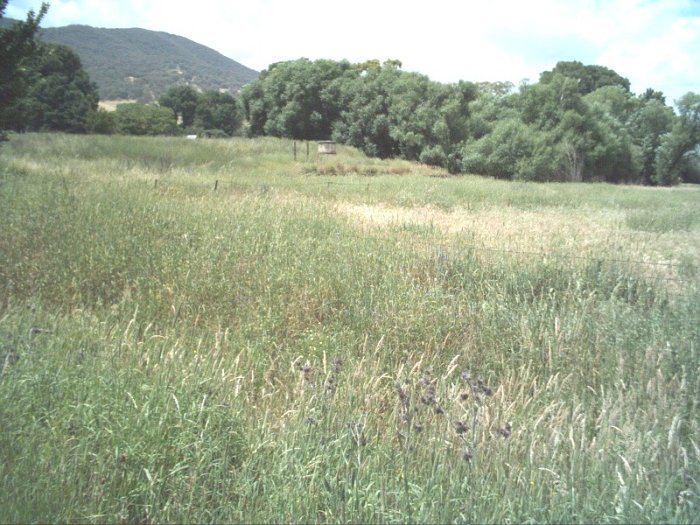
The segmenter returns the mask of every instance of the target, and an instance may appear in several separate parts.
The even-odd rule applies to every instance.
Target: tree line
[[[45,3],[37,15],[30,11],[26,20],[0,32],[0,130],[156,135],[199,134],[221,138],[241,133],[252,137],[265,135],[303,140],[330,139],[356,147],[369,155],[383,158],[398,157],[445,168],[451,173],[475,173],[509,180],[630,182],[654,185],[672,185],[682,181],[700,182],[700,94],[688,93],[676,102],[677,113],[667,104],[663,93],[650,89],[638,95],[631,93],[629,81],[609,68],[572,61],[558,63],[552,70],[541,73],[538,83],[515,86],[506,82],[475,82],[439,83],[422,74],[403,71],[399,60],[371,60],[355,64],[345,61],[301,59],[273,64],[236,97],[219,91],[200,92],[187,85],[177,85],[161,95],[155,106],[136,103],[120,104],[113,113],[98,109],[97,87],[85,73],[76,54],[66,46],[38,42],[34,36],[48,7]],[[0,17],[8,1],[0,0]]]
[[[550,71],[543,72],[537,83],[518,86],[502,82],[441,84],[417,73],[401,71],[401,62],[372,60],[358,65],[343,61],[301,59],[272,65],[242,91],[241,101],[251,136],[268,135],[301,139],[331,139],[357,147],[373,157],[400,157],[446,168],[452,173],[476,173],[510,180],[632,182],[665,186],[684,181],[700,182],[700,164],[698,153],[700,138],[700,94],[688,93],[676,102],[678,114],[667,104],[663,93],[650,89],[639,95],[631,94],[629,81],[608,67],[561,61]]]

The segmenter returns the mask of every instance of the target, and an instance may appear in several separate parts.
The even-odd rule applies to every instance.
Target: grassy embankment
[[[689,187],[658,189],[597,185],[517,184],[472,177],[445,178],[427,167],[368,159],[342,146],[337,157],[292,159],[292,143],[278,140],[226,141],[25,135],[15,137],[0,152],[0,522],[58,521],[93,522],[693,522],[700,506],[700,322],[700,190]]]

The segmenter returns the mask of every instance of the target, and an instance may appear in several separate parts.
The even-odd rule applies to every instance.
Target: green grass
[[[2,147],[0,158],[0,522],[558,522],[695,522],[700,499],[699,350],[700,297],[698,291],[699,191],[695,188],[654,189],[603,185],[513,184],[475,177],[450,177],[424,166],[365,158],[355,150],[340,147],[336,157],[293,157],[292,142],[273,139],[201,140],[21,135]],[[359,207],[369,215],[367,221],[347,212]]]

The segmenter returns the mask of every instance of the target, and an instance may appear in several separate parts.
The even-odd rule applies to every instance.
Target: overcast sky
[[[700,0],[502,0],[464,1],[430,0],[402,1],[358,0],[342,2],[311,0],[198,0],[191,2],[172,0],[53,0],[43,26],[50,27],[78,24],[116,28],[137,27],[180,35],[207,46],[253,69],[262,70],[274,62],[305,57],[311,59],[326,58],[356,62],[372,59],[401,59],[405,71],[417,71],[441,82],[499,80],[537,82],[540,72],[551,69],[560,59],[607,66],[630,80],[632,92],[639,93],[650,87],[665,92],[668,104],[689,91],[700,92]],[[39,10],[40,0],[11,0],[4,16],[23,19],[29,9]]]

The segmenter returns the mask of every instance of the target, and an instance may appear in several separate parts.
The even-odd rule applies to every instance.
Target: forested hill
[[[243,86],[257,78],[257,72],[207,47],[180,36],[137,28],[121,29],[98,28],[81,25],[72,25],[63,27],[41,29],[41,38],[47,42],[68,45],[77,53],[90,78],[97,83],[101,100],[134,99],[144,102],[152,102],[174,85],[187,84],[202,90],[225,90],[234,95]],[[14,21],[7,19],[2,19],[3,26]]]

